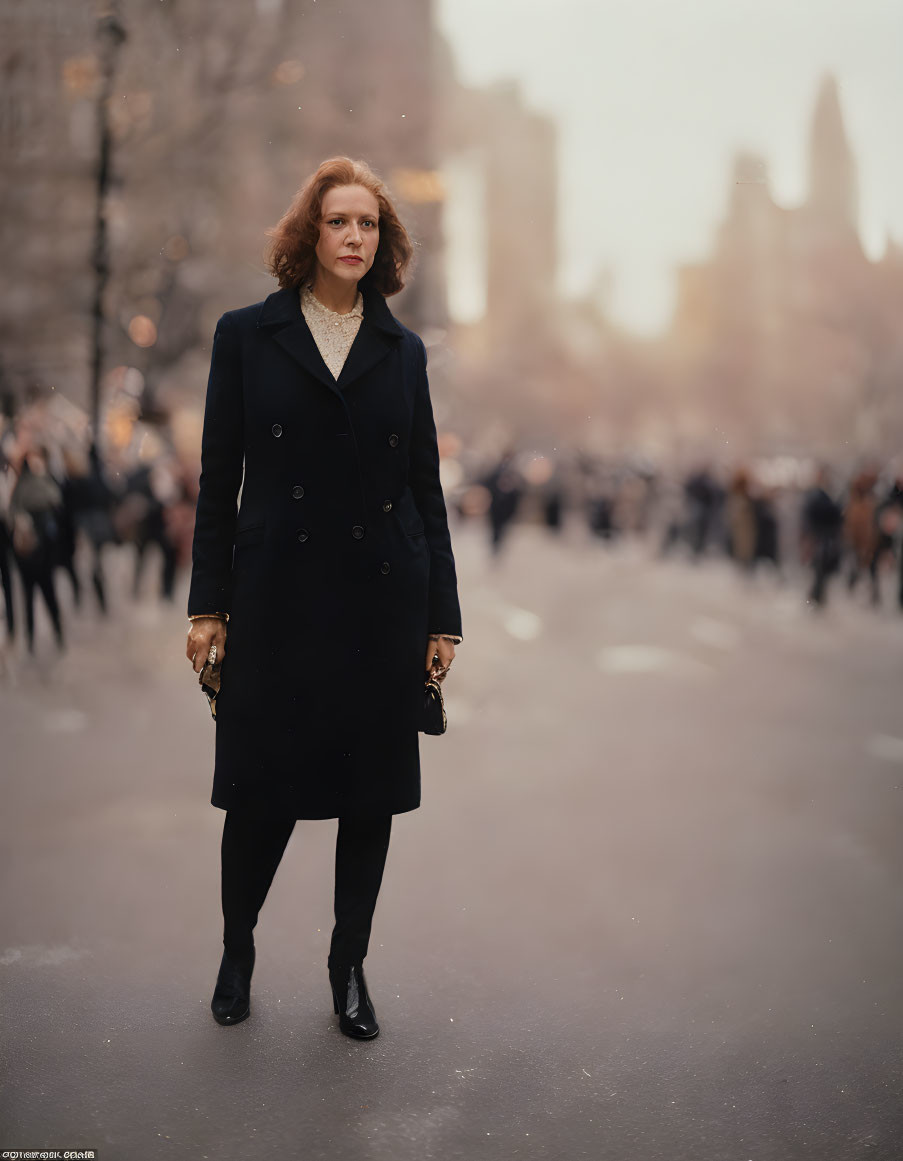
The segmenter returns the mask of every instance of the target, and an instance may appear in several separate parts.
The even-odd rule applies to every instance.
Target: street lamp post
[[[101,81],[97,103],[98,149],[94,236],[92,258],[95,275],[95,289],[92,315],[93,331],[90,403],[93,440],[97,441],[99,433],[101,380],[103,364],[104,296],[109,277],[109,258],[106,213],[106,199],[111,176],[113,144],[109,108],[118,51],[126,38],[125,29],[120,19],[118,0],[102,0],[97,22],[96,33]]]

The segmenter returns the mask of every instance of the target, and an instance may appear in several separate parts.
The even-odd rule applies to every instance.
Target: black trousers
[[[43,547],[26,556],[15,556],[24,589],[26,639],[29,652],[34,652],[35,624],[35,589],[40,590],[50,615],[57,643],[62,649],[64,638],[60,610],[56,594],[52,555],[49,548]]]
[[[296,821],[229,809],[225,818],[222,841],[222,905],[224,920],[224,947],[231,959],[245,961],[254,946],[253,930]],[[391,814],[365,818],[339,817],[336,847],[334,904],[335,924],[331,939],[328,967],[362,961],[367,953],[373,915],[382,879],[389,843],[392,818]]]

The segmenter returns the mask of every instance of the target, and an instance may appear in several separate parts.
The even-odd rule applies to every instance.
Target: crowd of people
[[[850,593],[866,583],[869,602],[878,607],[889,587],[903,611],[903,473],[867,464],[843,480],[826,465],[816,465],[807,484],[768,482],[753,467],[738,465],[727,471],[701,463],[682,477],[642,461],[608,462],[581,452],[555,458],[507,449],[494,464],[464,472],[461,482],[446,489],[449,503],[461,520],[482,519],[487,525],[491,560],[499,557],[511,528],[519,521],[537,521],[555,535],[570,519],[583,520],[590,535],[605,542],[632,535],[649,541],[660,558],[681,551],[694,562],[726,555],[745,573],[766,565],[782,578],[788,562],[809,570],[807,598],[816,609],[825,606],[832,578],[839,575]],[[57,587],[62,573],[78,610],[89,591],[101,617],[110,613],[105,560],[110,546],[123,546],[132,555],[130,595],[138,597],[149,560],[155,559],[161,572],[153,587],[164,600],[174,601],[178,578],[190,560],[198,465],[186,465],[162,436],[139,425],[126,446],[101,452],[86,432],[52,421],[51,413],[37,404],[0,426],[0,569],[6,642],[15,641],[19,632],[14,576],[19,575],[26,651],[35,651],[35,607],[38,596],[44,601],[58,650],[66,648],[66,629]]]
[[[527,456],[519,468],[517,451],[509,447],[491,469],[462,491],[460,512],[484,511],[488,519],[491,553],[499,555],[509,527],[528,510],[553,532],[560,532],[566,510],[581,512],[591,533],[604,540],[639,534],[657,539],[659,557],[683,550],[693,562],[720,555],[733,559],[740,570],[750,573],[765,565],[784,578],[787,563],[799,564],[811,574],[806,597],[816,610],[825,606],[831,577],[842,574],[847,590],[853,592],[866,577],[871,605],[881,605],[883,573],[891,574],[895,603],[903,612],[903,471],[866,464],[844,477],[826,464],[801,465],[780,484],[750,466],[739,464],[719,472],[709,464],[698,464],[684,476],[659,471],[651,464],[605,463],[578,453],[568,461],[546,462],[535,480],[530,479],[536,460]]]
[[[90,573],[90,589],[99,615],[106,617],[110,611],[107,571],[107,546],[129,546],[133,554],[132,596],[139,594],[151,547],[157,545],[161,572],[157,589],[164,600],[174,600],[179,569],[188,562],[197,483],[196,472],[183,466],[172,450],[149,429],[125,448],[102,456],[95,442],[79,436],[39,405],[0,425],[0,580],[2,584],[6,642],[15,641],[20,632],[14,576],[20,577],[26,651],[35,652],[35,607],[38,594],[46,605],[58,650],[66,648],[66,635],[58,589],[59,574],[64,574],[76,608],[84,606],[86,585],[79,569]]]

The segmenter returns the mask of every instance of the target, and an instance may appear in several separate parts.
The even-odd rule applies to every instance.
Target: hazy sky
[[[613,313],[634,330],[652,333],[666,324],[672,306],[674,264],[706,256],[728,192],[730,158],[736,148],[751,148],[767,158],[772,194],[781,205],[798,205],[806,191],[808,130],[819,80],[828,69],[838,77],[846,126],[859,165],[860,227],[867,254],[880,258],[888,229],[903,244],[903,3],[896,0],[723,0],[500,0],[436,0],[438,20],[452,47],[460,81],[479,86],[501,78],[518,78],[528,106],[552,114],[560,130],[559,288],[565,295],[585,292],[601,267],[610,266],[615,278]]]

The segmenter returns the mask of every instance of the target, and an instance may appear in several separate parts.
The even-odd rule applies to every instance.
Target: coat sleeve
[[[438,444],[427,375],[427,355],[425,346],[418,336],[418,373],[411,438],[409,481],[415,504],[423,520],[430,556],[428,632],[461,636],[462,632],[455,563],[451,545],[446,506],[440,481]]]
[[[219,320],[215,330],[207,389],[201,453],[201,469],[192,548],[192,571],[188,604],[188,615],[230,611],[232,559],[237,513],[237,499],[243,476],[243,410],[240,353],[237,333],[227,311]]]

